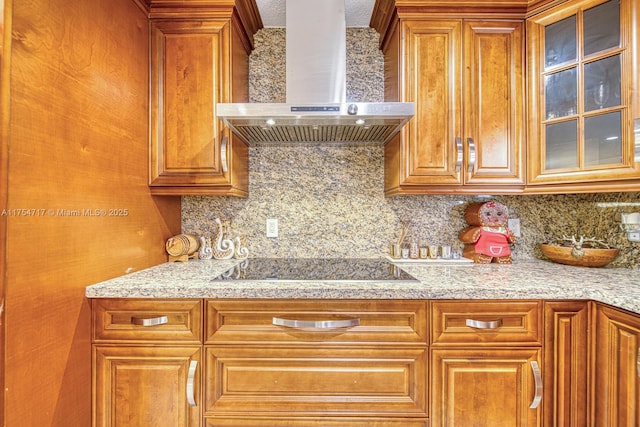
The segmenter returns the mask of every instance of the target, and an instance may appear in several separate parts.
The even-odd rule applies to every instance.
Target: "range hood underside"
[[[265,104],[257,103],[235,104],[219,104],[217,113],[231,129],[247,143],[252,146],[263,145],[279,145],[291,143],[327,143],[383,145],[391,139],[410,119],[414,113],[413,103],[356,103],[298,107],[287,104]],[[315,111],[306,111],[311,108]]]

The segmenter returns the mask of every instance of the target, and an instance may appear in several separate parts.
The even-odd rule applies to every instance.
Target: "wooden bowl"
[[[540,244],[539,246],[542,252],[546,257],[555,262],[567,265],[591,267],[602,267],[608,264],[616,258],[620,250],[617,248],[606,249],[594,248],[583,248],[584,256],[580,258],[576,258],[572,253],[572,247],[567,247],[552,245]]]

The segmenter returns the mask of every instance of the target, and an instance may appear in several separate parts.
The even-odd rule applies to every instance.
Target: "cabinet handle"
[[[456,149],[456,157],[457,155],[456,165],[455,169],[456,173],[460,172],[463,160],[463,150],[462,141],[460,137],[456,137],[455,139]]]
[[[529,408],[534,409],[538,407],[542,399],[543,387],[542,378],[538,363],[537,361],[531,361],[530,363],[534,375],[535,387],[535,394],[532,402]]]
[[[222,171],[226,173],[228,170],[227,148],[228,144],[228,138],[229,137],[225,136],[222,138],[221,145],[221,163]]]
[[[636,363],[637,367],[637,373],[639,378],[640,376],[640,348],[639,346],[637,353],[637,359]]]
[[[467,142],[469,147],[469,152],[468,171],[469,173],[473,172],[475,166],[476,158],[476,148],[475,143],[472,138],[467,138]]]
[[[132,317],[131,322],[132,324],[140,326],[155,326],[169,323],[168,322],[168,316],[160,316],[153,318],[142,318]]]
[[[489,321],[483,321],[471,319],[466,319],[466,326],[478,329],[496,329],[502,326],[502,319],[500,319]]]
[[[272,322],[273,325],[295,328],[304,328],[327,329],[343,328],[356,326],[360,325],[360,319],[358,318],[344,320],[326,321],[309,321],[285,319],[273,317]]]
[[[198,363],[196,360],[191,360],[189,367],[188,374],[186,386],[186,397],[189,405],[193,407],[197,406],[195,399],[194,393],[195,389],[195,375]]]

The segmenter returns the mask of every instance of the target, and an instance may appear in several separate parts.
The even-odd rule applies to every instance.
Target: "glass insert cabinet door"
[[[631,29],[631,0],[570,1],[528,20],[529,48],[529,89],[531,118],[529,136],[529,181],[535,183],[581,181],[638,177],[634,159],[634,147],[631,102],[631,33],[639,29]]]

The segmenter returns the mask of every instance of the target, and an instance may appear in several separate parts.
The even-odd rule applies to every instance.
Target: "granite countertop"
[[[510,265],[491,264],[487,265],[397,264],[420,281],[411,283],[403,282],[393,283],[383,282],[361,283],[252,281],[213,281],[214,278],[238,264],[238,260],[192,260],[186,263],[166,263],[89,286],[84,294],[89,298],[286,298],[347,299],[562,299],[595,300],[640,314],[640,270],[612,268],[590,268],[565,266],[542,260],[516,261]]]

